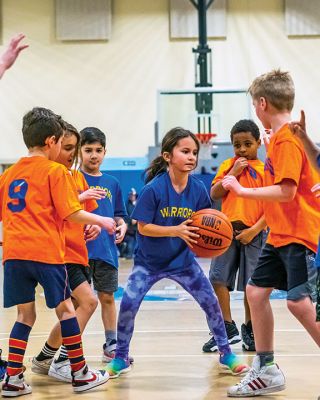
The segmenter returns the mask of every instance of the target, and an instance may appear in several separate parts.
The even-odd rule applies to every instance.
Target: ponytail
[[[145,179],[145,183],[147,183],[152,180],[155,176],[163,172],[166,172],[167,170],[167,163],[162,156],[163,155],[160,155],[153,160],[148,168],[146,169],[145,174],[146,178]]]

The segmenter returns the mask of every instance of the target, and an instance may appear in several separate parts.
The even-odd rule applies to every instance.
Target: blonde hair
[[[279,69],[277,70],[273,70],[258,77],[254,80],[248,90],[248,91],[254,100],[264,97],[268,101],[279,111],[291,111],[294,105],[295,91],[294,84],[289,72],[284,72]]]

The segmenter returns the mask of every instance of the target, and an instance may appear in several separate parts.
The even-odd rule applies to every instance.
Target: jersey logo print
[[[269,171],[272,176],[274,176],[274,169],[270,158],[266,158],[265,162],[264,171]]]
[[[183,207],[178,207],[173,206],[169,207],[165,207],[159,210],[163,218],[178,217],[184,218],[186,219],[190,218],[193,213],[193,210],[189,208]]]

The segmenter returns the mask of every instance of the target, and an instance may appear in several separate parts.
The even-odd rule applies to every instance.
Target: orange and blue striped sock
[[[67,350],[68,356],[70,362],[71,370],[74,372],[79,370],[85,366],[86,362],[83,354],[82,341],[80,330],[77,319],[75,317],[67,320],[60,321],[61,326],[61,330],[63,343]]]
[[[28,339],[31,329],[31,327],[25,324],[19,322],[15,322],[10,335],[9,342],[9,350],[7,370],[7,375],[11,376],[15,375],[19,375],[23,370],[23,360],[28,341]]]

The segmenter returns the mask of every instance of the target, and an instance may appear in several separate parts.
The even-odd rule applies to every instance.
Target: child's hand
[[[116,223],[113,218],[108,217],[104,217],[100,216],[101,224],[100,226],[104,229],[111,235],[115,233],[116,229]]]
[[[225,190],[228,190],[240,196],[243,188],[238,181],[235,176],[230,175],[226,175],[223,179],[222,181],[222,185]]]
[[[244,169],[248,166],[248,162],[246,158],[242,157],[239,157],[235,162],[229,173],[230,174],[236,177],[240,175]]]
[[[291,121],[293,122],[289,123],[289,127],[293,134],[300,138],[300,139],[304,139],[307,135],[306,131],[305,114],[303,110],[301,110],[301,114],[300,121]]]
[[[243,244],[246,245],[250,243],[256,235],[256,233],[252,228],[248,228],[240,231],[235,231],[237,234],[237,236],[235,236],[235,239],[239,241]]]
[[[20,34],[15,35],[11,40],[7,48],[2,54],[0,57],[0,63],[4,68],[6,70],[10,68],[14,63],[18,56],[20,52],[29,46],[24,44],[20,44],[21,41],[25,38],[24,34],[20,33]]]
[[[86,242],[88,242],[94,240],[98,237],[101,232],[101,228],[99,226],[95,225],[86,225],[84,232],[84,238]]]
[[[188,219],[179,225],[172,227],[174,231],[173,237],[174,236],[178,237],[185,241],[190,248],[192,248],[192,244],[196,244],[199,237],[199,235],[194,233],[200,229],[197,227],[190,226],[191,222],[192,224],[192,219]]]
[[[106,193],[103,189],[91,188],[83,192],[79,195],[79,200],[81,204],[87,200],[92,200],[90,199],[98,200],[102,199],[106,197]]]
[[[311,192],[315,193],[315,197],[318,198],[320,197],[320,183],[318,183],[311,188]]]
[[[122,223],[116,227],[116,238],[115,243],[118,244],[122,242],[125,236],[127,229],[127,225],[126,223]]]

